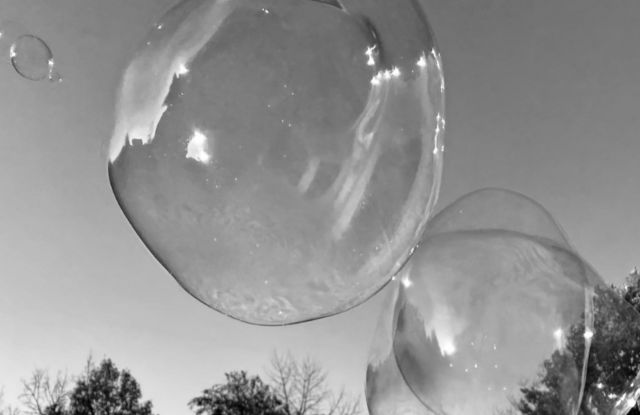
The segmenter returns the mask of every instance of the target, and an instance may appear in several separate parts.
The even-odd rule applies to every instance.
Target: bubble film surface
[[[30,34],[22,34],[11,44],[9,51],[9,56],[11,64],[16,72],[21,76],[26,79],[34,81],[48,80],[58,82],[62,79],[55,69],[55,63],[53,54],[50,48],[44,40],[37,36]]]
[[[372,349],[367,375],[367,402],[371,414],[444,414],[449,415],[478,414],[625,414],[633,407],[638,396],[637,363],[624,373],[604,364],[614,365],[609,356],[623,356],[635,347],[640,335],[640,315],[618,293],[607,287],[593,269],[573,251],[562,231],[544,208],[527,197],[506,190],[484,189],[461,198],[434,217],[408,264],[395,279],[396,286],[381,318]]]
[[[442,164],[444,120],[444,84],[440,58],[424,13],[416,1],[351,0],[341,1],[285,0],[187,0],[174,7],[155,27],[125,71],[119,95],[108,166],[111,184],[120,206],[146,246],[187,291],[207,305],[234,318],[257,324],[289,324],[339,313],[368,299],[396,273],[418,241],[438,194]]]

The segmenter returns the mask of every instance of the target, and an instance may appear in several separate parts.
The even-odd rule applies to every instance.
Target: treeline
[[[521,386],[521,399],[515,400],[509,413],[540,415],[562,415],[575,412],[571,399],[567,399],[565,380],[568,368],[581,368],[584,362],[585,334],[593,329],[589,336],[590,342],[585,378],[584,397],[578,410],[579,414],[610,413],[625,413],[613,410],[623,403],[632,408],[629,415],[640,415],[635,391],[629,392],[629,385],[634,379],[640,383],[640,272],[634,268],[623,287],[597,287],[594,297],[593,326],[587,329],[582,323],[568,329],[566,346],[554,352],[541,366],[540,378]],[[272,356],[265,383],[260,377],[241,371],[225,373],[225,382],[208,387],[185,404],[197,415],[356,415],[360,413],[360,399],[351,397],[343,389],[335,394],[328,385],[326,371],[311,359],[296,360],[290,355],[276,355]],[[127,369],[118,369],[112,360],[106,358],[96,364],[90,357],[81,375],[73,378],[59,373],[54,376],[43,370],[35,370],[29,378],[22,381],[23,388],[18,406],[8,406],[2,403],[2,395],[0,390],[0,415],[155,415],[151,401],[142,399],[140,384]]]
[[[578,368],[582,368],[585,362],[585,351],[588,351],[583,381],[582,398],[577,407],[579,415],[592,414],[619,414],[640,415],[637,399],[640,367],[640,272],[634,267],[622,287],[596,287],[593,296],[593,308],[590,327],[585,327],[584,321],[569,328],[566,334],[565,344],[562,349],[554,351],[552,355],[541,364],[541,372],[539,378],[521,387],[522,397],[513,404],[517,414],[525,415],[562,415],[575,412],[576,403],[572,399],[575,386],[571,383],[582,374],[574,372]]]
[[[47,371],[40,369],[35,370],[29,378],[22,381],[23,390],[20,396],[20,406],[8,406],[0,409],[0,415],[144,415],[153,415],[153,407],[151,401],[143,401],[140,385],[128,370],[119,370],[111,360],[106,358],[97,364],[90,357],[86,363],[84,371],[72,382],[68,375],[59,373],[52,377]]]
[[[243,371],[225,373],[226,381],[205,389],[186,404],[197,415],[356,415],[360,413],[360,399],[352,397],[343,389],[336,393],[332,391],[327,382],[327,374],[318,363],[308,358],[296,360],[290,354],[282,355],[273,353],[268,372],[268,384],[259,377]],[[82,374],[74,378],[62,373],[51,376],[46,370],[36,369],[28,379],[23,380],[19,406],[4,405],[0,391],[0,415],[156,415],[151,401],[143,400],[140,384],[128,370],[118,368],[111,359],[106,358],[96,363],[89,357]]]

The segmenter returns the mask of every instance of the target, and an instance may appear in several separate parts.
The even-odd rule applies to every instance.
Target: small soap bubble
[[[367,374],[367,401],[371,415],[417,414],[467,415],[472,414],[596,414],[625,415],[640,396],[638,367],[629,356],[639,356],[640,314],[603,280],[572,248],[564,233],[545,209],[534,201],[520,194],[500,189],[484,189],[463,197],[436,214],[426,229],[419,246],[392,285],[394,289],[382,313],[370,356]],[[413,409],[407,412],[395,411],[407,405]]]
[[[18,74],[27,79],[35,81],[40,81],[46,79],[55,82],[60,82],[62,78],[56,71],[54,58],[51,50],[44,40],[35,35],[29,34],[25,34],[19,36],[11,45],[9,52],[9,56],[12,66]]]
[[[388,282],[407,259],[429,217],[438,195],[443,154],[432,150],[443,145],[444,115],[444,83],[440,57],[427,21],[414,0],[345,2],[308,0],[209,1],[191,0],[179,3],[157,23],[124,73],[118,100],[108,168],[112,189],[123,211],[149,249],[188,292],[207,305],[234,318],[256,324],[278,325],[294,323],[337,314],[366,300]]]

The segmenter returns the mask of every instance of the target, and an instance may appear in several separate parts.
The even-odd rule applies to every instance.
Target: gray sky
[[[114,200],[106,175],[107,143],[112,127],[115,90],[120,75],[137,44],[174,0],[0,0],[1,19],[12,19],[49,42],[64,80],[61,84],[26,81],[15,74],[7,61],[0,62],[0,191],[0,254],[3,270],[0,280],[0,382],[11,402],[19,391],[19,380],[38,366],[77,374],[90,350],[96,357],[109,356],[121,367],[129,367],[160,414],[189,414],[185,403],[202,389],[222,380],[224,371],[244,369],[260,374],[273,349],[314,357],[326,367],[334,384],[345,384],[356,393],[362,390],[367,353],[381,302],[379,298],[338,317],[288,328],[262,328],[240,324],[208,309],[186,294],[151,256],[126,221]],[[630,268],[639,262],[640,202],[640,42],[640,3],[636,0],[553,0],[423,0],[440,45],[447,84],[447,127],[444,175],[440,207],[466,192],[485,186],[505,187],[527,194],[546,206],[564,227],[576,248],[608,281],[620,283]]]

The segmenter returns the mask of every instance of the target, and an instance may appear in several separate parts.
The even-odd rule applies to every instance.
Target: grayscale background
[[[331,383],[362,395],[367,355],[381,303],[381,295],[342,316],[286,328],[263,328],[240,324],[205,307],[184,292],[143,246],[115,202],[106,175],[107,142],[113,123],[115,90],[122,70],[149,28],[175,0],[0,0],[0,19],[14,20],[49,43],[64,81],[60,84],[28,81],[15,74],[5,55],[0,59],[0,387],[4,386],[6,402],[14,402],[20,390],[20,378],[27,378],[35,367],[79,373],[89,352],[98,358],[109,356],[120,367],[129,368],[159,414],[190,415],[186,403],[205,388],[224,380],[224,372],[243,369],[262,375],[273,350],[314,357],[328,371]],[[548,208],[565,229],[576,248],[609,282],[620,284],[632,266],[640,263],[640,6],[638,0],[422,0],[442,52],[447,86],[447,123],[445,165],[440,207],[469,191],[486,186],[506,187],[533,197]]]

